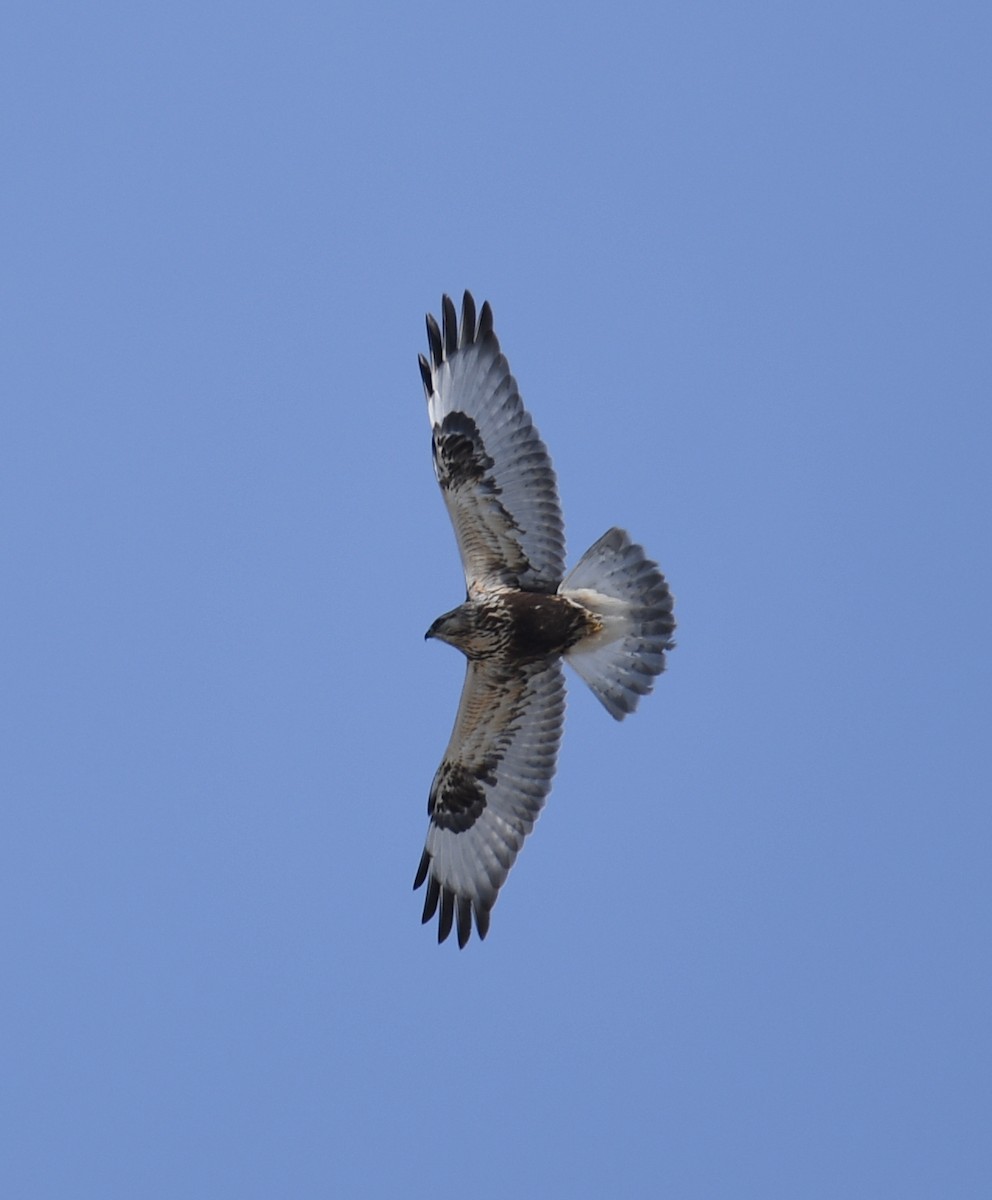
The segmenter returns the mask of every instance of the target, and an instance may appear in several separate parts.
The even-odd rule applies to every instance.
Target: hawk
[[[612,528],[595,543],[566,576],[563,522],[554,471],[546,448],[528,414],[493,329],[493,313],[487,301],[478,313],[470,292],[464,292],[460,324],[451,298],[442,297],[442,323],[427,315],[429,357],[418,357],[432,429],[434,470],[455,531],[466,580],[466,602],[435,620],[425,636],[451,643],[467,657],[467,670],[453,731],[428,797],[429,830],[413,888],[427,884],[423,923],[439,912],[438,941],[443,943],[455,925],[460,948],[469,941],[473,920],[480,939],[486,937],[495,900],[549,793],[562,733],[566,697],[561,659],[573,667],[613,717],[622,720],[652,688],[674,643],[673,599],[663,575],[621,528]]]

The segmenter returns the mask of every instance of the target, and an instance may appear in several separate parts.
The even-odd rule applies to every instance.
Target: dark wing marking
[[[491,909],[525,839],[544,804],[554,774],[563,725],[565,693],[560,661],[539,661],[520,666],[499,665],[488,659],[469,662],[453,734],[433,783],[428,806],[430,825],[414,888],[428,882],[422,921],[428,922],[440,907],[438,940],[443,942],[456,922],[459,946],[464,946],[470,937],[473,914],[480,939],[487,934]]]
[[[564,575],[564,530],[556,483],[548,452],[522,403],[516,383],[493,330],[492,312],[487,301],[477,316],[472,296],[465,292],[460,328],[449,296],[442,297],[442,327],[428,314],[427,324],[430,358],[419,358],[432,427],[435,472],[455,530],[470,596],[509,587],[554,592]]]

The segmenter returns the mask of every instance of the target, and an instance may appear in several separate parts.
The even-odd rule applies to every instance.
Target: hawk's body
[[[454,526],[466,576],[466,602],[436,621],[427,633],[459,648],[469,663],[452,737],[429,794],[430,829],[414,887],[427,882],[424,922],[440,907],[439,940],[445,940],[456,920],[459,946],[470,937],[473,912],[479,936],[484,938],[495,899],[550,790],[563,723],[564,689],[560,660],[564,655],[618,720],[634,709],[662,669],[674,626],[671,595],[658,569],[622,530],[612,529],[589,550],[565,579],[563,522],[550,458],[524,407],[492,327],[492,310],[484,303],[477,322],[473,298],[465,292],[460,328],[451,300],[443,297],[443,327],[427,317],[431,359],[419,359],[432,423],[435,472]]]
[[[582,606],[561,595],[508,590],[471,599],[436,621],[427,635],[446,641],[460,649],[470,661],[488,659],[509,665],[542,659],[551,654],[561,654],[584,637],[598,631],[603,623]]]

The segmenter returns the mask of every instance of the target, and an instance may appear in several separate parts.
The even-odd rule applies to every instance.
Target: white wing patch
[[[464,946],[470,937],[473,915],[480,938],[488,931],[490,911],[524,841],[529,834],[550,790],[563,726],[565,689],[559,660],[528,663],[516,668],[486,660],[470,661],[451,739],[432,786],[428,808],[431,819],[426,844],[414,886],[428,882],[423,921],[431,920],[440,905],[438,940],[443,942],[456,922],[459,946]]]
[[[484,303],[477,323],[473,297],[465,292],[460,328],[452,301],[446,295],[442,302],[443,330],[430,315],[427,319],[430,359],[419,357],[432,427],[435,472],[456,533],[470,597],[510,587],[536,591],[555,591],[564,573],[564,532],[556,481],[548,452],[522,403],[516,383],[493,330],[491,308]]]

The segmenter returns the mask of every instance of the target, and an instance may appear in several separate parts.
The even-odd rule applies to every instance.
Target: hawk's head
[[[452,645],[472,659],[483,658],[495,653],[505,638],[505,616],[500,605],[468,601],[438,618],[425,634],[425,638],[436,638]]]
[[[475,629],[474,613],[470,604],[466,603],[436,619],[425,634],[425,639],[437,638],[461,649]]]

